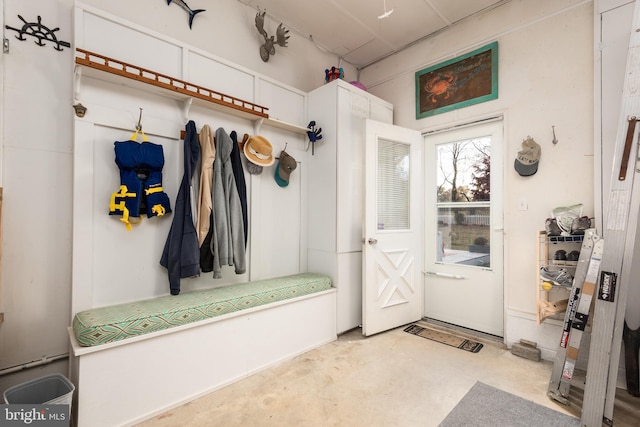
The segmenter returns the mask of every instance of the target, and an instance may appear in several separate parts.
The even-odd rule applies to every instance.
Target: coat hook
[[[142,131],[141,121],[143,108],[139,108],[140,112],[139,113],[139,117],[138,122],[136,126],[136,130],[138,131]]]
[[[553,138],[552,142],[554,145],[558,143],[558,141],[556,137],[555,130],[555,126],[552,126]]]
[[[285,142],[285,145],[281,152],[282,154],[282,152],[286,152],[287,146],[288,146],[288,142]],[[274,158],[277,160],[280,160],[280,157],[279,156]]]

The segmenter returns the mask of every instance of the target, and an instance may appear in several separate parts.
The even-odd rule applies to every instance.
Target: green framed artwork
[[[498,98],[498,43],[497,41],[463,55],[419,71],[415,73],[416,95],[416,120]]]

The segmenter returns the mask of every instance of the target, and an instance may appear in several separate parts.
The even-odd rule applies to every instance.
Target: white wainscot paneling
[[[2,306],[6,318],[0,344],[2,351],[0,366],[6,368],[41,358],[45,354],[49,356],[66,353],[66,338],[60,334],[60,325],[67,325],[69,320],[69,278],[71,243],[71,180],[72,160],[69,154],[26,148],[4,147],[4,174],[3,238],[5,246],[2,276],[6,291]],[[49,330],[43,331],[44,325],[52,325]],[[31,345],[35,341],[39,345]]]
[[[139,119],[143,129],[148,135],[160,135],[170,138],[178,138],[180,130],[184,128],[183,105],[175,100],[147,92],[140,88],[125,87],[119,84],[105,81],[83,75],[80,79],[80,88],[77,98],[87,109],[85,117],[79,120],[122,130],[130,130],[133,134]],[[140,108],[142,108],[142,118],[140,114]]]
[[[191,83],[204,87],[208,89],[248,101],[253,103],[254,95],[254,76],[237,68],[233,67],[196,53],[192,52],[188,52],[188,70],[185,80]]]
[[[78,47],[116,59],[176,78],[182,78],[182,48],[176,45],[107,19],[85,11],[79,15],[76,21],[77,30],[82,32],[76,35],[76,40],[81,39],[83,43]]]
[[[160,72],[238,98],[263,105],[289,123],[236,114],[236,110],[215,108],[217,104],[189,102],[189,98],[176,95],[173,91],[162,91],[135,81],[81,68],[76,75],[75,98],[88,108],[86,117],[75,119],[74,165],[74,238],[73,311],[149,298],[168,293],[167,272],[158,264],[173,217],[144,219],[128,233],[117,217],[108,215],[108,201],[119,185],[118,169],[114,162],[113,141],[130,138],[142,107],[142,127],[151,141],[164,146],[163,186],[173,206],[183,174],[183,142],[178,135],[187,120],[194,119],[199,130],[206,122],[214,129],[221,126],[230,133],[234,128],[240,136],[257,132],[272,141],[275,156],[288,144],[287,151],[300,162],[287,189],[278,187],[274,180],[275,166],[269,167],[260,175],[252,176],[246,173],[250,215],[249,274],[236,275],[232,267],[225,267],[223,279],[213,280],[211,273],[180,281],[183,291],[219,286],[246,280],[296,273],[306,268],[306,232],[304,168],[301,161],[307,156],[304,150],[305,128],[298,126],[304,122],[306,94],[201,52],[195,52],[187,46],[129,23],[122,22],[95,10],[87,11],[77,7],[75,44],[88,50]]]
[[[167,270],[158,264],[174,214],[161,217],[148,218],[142,216],[139,225],[134,225],[132,231],[127,231],[119,216],[108,215],[110,197],[112,193],[118,190],[120,183],[118,169],[114,161],[114,142],[126,140],[131,136],[129,132],[105,127],[95,127],[94,183],[93,204],[94,231],[93,268],[94,297],[93,306],[101,306],[142,299],[168,293]],[[170,199],[173,210],[179,182],[178,177],[182,168],[182,145],[180,141],[151,136],[149,141],[163,146],[165,165],[163,169],[163,187]]]
[[[301,236],[304,194],[303,169],[304,164],[299,160],[297,168],[292,172],[288,187],[279,187],[274,176],[278,162],[272,166],[263,168],[262,175],[250,175],[253,204],[250,211],[251,224],[250,231],[252,246],[255,255],[252,259],[252,279],[282,276],[296,273],[301,271],[301,253],[304,253],[302,246]],[[296,159],[296,153],[288,149],[286,150]],[[274,150],[274,155],[279,156],[280,149]]]
[[[184,129],[181,104],[172,99],[129,88],[124,92],[121,85],[86,78],[80,92],[80,100],[89,108],[84,119],[76,119],[76,123],[83,122],[88,126],[76,126],[75,151],[76,189],[85,188],[76,196],[75,248],[85,248],[76,252],[74,283],[74,311],[83,309],[154,297],[168,293],[167,270],[158,264],[174,214],[159,218],[144,218],[128,232],[117,216],[108,216],[110,196],[120,185],[118,167],[115,163],[114,142],[129,139],[132,135],[140,113],[139,108],[143,108],[142,127],[151,142],[162,145],[165,161],[163,169],[163,188],[168,195],[173,209],[183,173],[183,141],[179,140],[180,130]],[[223,283],[214,283],[210,275],[204,275],[195,280],[183,279],[181,288],[185,291]],[[137,141],[143,141],[140,134]],[[88,226],[81,225],[88,221]]]
[[[257,103],[270,109],[268,112],[271,119],[273,119],[301,126],[306,127],[306,123],[304,123],[305,109],[305,94],[294,89],[286,87],[263,79],[258,80],[258,92]]]

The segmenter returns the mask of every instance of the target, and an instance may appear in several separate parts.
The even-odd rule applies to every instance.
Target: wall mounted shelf
[[[186,121],[193,102],[197,102],[207,107],[253,121],[255,134],[259,133],[260,127],[264,124],[305,135],[308,129],[300,126],[269,118],[268,108],[263,106],[172,77],[83,49],[77,48],[75,60],[76,65],[75,98],[79,96],[83,75],[105,81],[148,91],[150,87],[158,93],[171,96],[183,102],[183,117]]]

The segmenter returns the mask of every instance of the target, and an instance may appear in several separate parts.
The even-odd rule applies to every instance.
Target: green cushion
[[[281,301],[326,290],[331,288],[331,280],[328,276],[312,273],[304,273],[289,276],[237,284],[206,290],[188,292],[175,296],[168,295],[152,299],[117,305],[97,308],[77,313],[73,321],[74,333],[80,346],[94,346],[166,329],[274,302]]]

